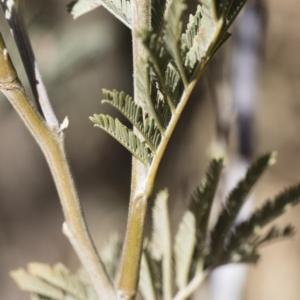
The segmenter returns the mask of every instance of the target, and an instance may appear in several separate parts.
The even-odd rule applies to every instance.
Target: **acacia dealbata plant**
[[[135,299],[138,289],[145,300],[181,300],[189,298],[208,275],[218,266],[234,262],[256,262],[259,257],[258,248],[269,241],[292,235],[295,229],[290,225],[280,229],[275,226],[266,231],[262,231],[263,227],[300,201],[300,184],[288,188],[258,209],[246,221],[236,224],[235,220],[250,191],[268,166],[274,163],[274,153],[263,155],[250,166],[245,176],[229,194],[214,227],[210,231],[208,225],[211,209],[224,165],[223,158],[212,159],[202,183],[194,192],[179,224],[173,246],[171,240],[168,206],[168,193],[166,189],[158,193],[153,210],[153,226],[151,240],[144,241],[144,228],[148,202],[152,192],[157,171],[169,140],[187,102],[206,66],[217,51],[230,36],[229,28],[247,0],[203,0],[190,17],[187,26],[183,29],[182,16],[187,7],[185,0],[154,0],[150,1],[124,0],[77,0],[69,4],[68,9],[75,18],[99,6],[103,6],[132,30],[134,78],[134,97],[115,90],[103,90],[103,103],[113,106],[132,123],[132,129],[125,126],[119,120],[107,115],[95,114],[90,118],[94,125],[107,132],[132,153],[132,169],[131,192],[126,236],[123,243],[114,235],[99,256],[89,234],[64,148],[64,129],[69,125],[66,118],[60,125],[53,110],[38,68],[24,22],[24,0],[2,0],[1,5],[18,47],[31,87],[34,99],[29,99],[12,63],[2,37],[0,41],[0,89],[11,103],[43,151],[57,188],[65,219],[63,230],[81,261],[83,269],[73,275],[63,264],[57,264],[53,267],[38,263],[30,263],[27,270],[20,269],[12,272],[12,276],[22,290],[29,291],[33,300],[60,300],[65,299],[98,300]]]

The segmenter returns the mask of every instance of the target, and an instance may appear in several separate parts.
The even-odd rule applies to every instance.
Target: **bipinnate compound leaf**
[[[204,259],[203,254],[207,240],[208,226],[210,216],[213,203],[223,168],[223,159],[221,158],[219,159],[213,159],[210,164],[206,173],[206,175],[200,186],[196,189],[192,195],[190,203],[189,210],[194,214],[196,221],[196,246],[194,250],[194,254],[193,259],[194,263],[192,271],[193,275],[196,271],[195,269],[200,260],[202,265]]]
[[[183,64],[181,49],[181,43],[180,39],[182,32],[182,22],[181,18],[184,11],[187,7],[184,0],[171,0],[168,4],[167,9],[165,15],[165,23],[164,38],[166,46],[169,52],[173,58],[179,71],[182,78],[186,86],[188,85],[185,70]]]
[[[155,0],[151,1],[151,24],[152,30],[156,33],[160,33],[163,24],[166,7],[168,1],[166,0]]]
[[[81,280],[80,276],[73,274],[63,265],[59,263],[52,267],[48,265],[39,263],[29,263],[27,271],[20,269],[11,272],[10,274],[20,288],[20,289],[31,293],[33,299],[67,300],[96,300],[97,297],[89,282]]]
[[[18,269],[16,270],[11,272],[10,274],[11,276],[18,285],[21,290],[37,294],[40,294],[50,299],[61,300],[65,299],[64,298],[64,292],[48,284],[26,272],[26,271],[22,269]]]
[[[155,286],[154,281],[155,279],[152,274],[145,250],[144,250],[142,255],[141,262],[140,276],[139,283],[139,290],[145,300],[156,300]]]
[[[161,260],[162,262],[162,278],[163,300],[170,300],[172,297],[172,257],[171,234],[169,218],[168,205],[168,191],[165,189],[158,193],[156,197],[153,209],[153,224],[152,237],[150,245],[151,256],[158,261]]]
[[[162,191],[157,195],[153,211],[153,223],[152,240],[144,246],[141,273],[140,291],[145,300],[170,299],[172,288],[166,293],[166,286],[170,286],[170,279],[174,268],[174,277],[179,292],[193,284],[193,279],[203,272],[208,272],[219,266],[232,262],[255,263],[259,258],[259,247],[274,241],[292,236],[295,232],[293,226],[289,225],[279,228],[275,225],[266,231],[261,230],[276,218],[287,211],[300,202],[300,184],[288,188],[253,212],[249,219],[239,224],[235,224],[236,217],[241,209],[242,205],[250,191],[269,165],[275,164],[276,158],[276,152],[259,157],[249,168],[244,177],[229,194],[226,205],[212,233],[212,237],[208,235],[208,224],[213,201],[216,193],[223,168],[223,159],[215,159],[210,163],[204,179],[201,184],[192,195],[188,210],[184,213],[176,234],[173,253],[174,267],[170,262],[166,263],[165,257],[169,257],[170,239],[170,229],[167,205],[168,192]],[[220,248],[215,250],[215,246]]]
[[[149,166],[153,157],[151,150],[144,141],[142,141],[134,134],[132,130],[129,129],[121,123],[118,119],[114,119],[108,115],[101,115],[103,114],[98,115],[94,114],[94,116],[89,118],[96,124],[94,126],[102,129],[108,133],[116,139],[120,143],[131,152],[133,156],[134,156],[147,166]]]
[[[180,289],[184,288],[187,284],[189,278],[190,268],[192,264],[192,260],[196,244],[196,222],[194,214],[190,211],[186,211],[180,223],[175,239],[174,251],[175,269],[175,278],[177,286]]]
[[[127,95],[123,92],[117,92],[116,90],[110,91],[103,88],[103,93],[105,98],[101,103],[107,103],[111,105],[121,112],[133,125],[142,135],[151,150],[154,151],[158,147],[161,140],[161,134],[159,130],[156,126],[154,121],[151,117],[146,118],[146,114],[141,106],[137,105],[130,96]]]
[[[214,259],[216,263],[218,259],[222,254],[224,248],[224,244],[226,244],[232,228],[239,212],[247,197],[249,193],[259,178],[264,172],[269,165],[273,163],[274,159],[275,153],[271,153],[262,156],[255,161],[249,168],[245,176],[231,192],[228,197],[219,217],[217,222],[211,234],[211,255],[215,256]]]
[[[271,201],[267,201],[262,207],[254,211],[250,218],[236,226],[229,237],[228,244],[225,248],[224,258],[232,258],[235,253],[239,253],[242,248],[250,248],[256,250],[257,247],[271,240],[292,235],[293,233],[293,228],[289,225],[282,230],[278,230],[277,228],[272,229],[263,237],[259,236],[261,229],[279,216],[283,214],[300,202],[300,183],[290,188],[286,189],[278,195]],[[241,256],[239,260],[243,260],[243,256]]]
[[[212,205],[223,167],[223,159],[214,159],[210,164],[205,177],[202,183],[192,195],[188,211],[184,215],[179,227],[175,240],[174,253],[175,259],[176,283],[179,288],[183,288],[188,282],[189,276],[194,274],[197,264],[203,264],[203,253],[207,238],[208,223]]]
[[[145,239],[141,265],[140,274],[139,288],[142,295],[146,300],[149,297],[153,298],[153,296],[158,300],[163,299],[163,275],[162,262],[162,258],[158,259],[154,258],[151,252],[151,246],[146,238]]]
[[[295,233],[295,228],[291,225],[287,225],[283,228],[279,228],[276,226],[272,226],[266,234],[262,235],[254,235],[253,239],[256,246],[260,246],[264,244],[272,241],[278,239],[282,238],[289,237],[293,236]]]
[[[151,15],[149,27],[142,27],[135,31],[134,36],[141,39],[146,51],[142,58],[135,62],[135,94],[133,99],[121,92],[103,90],[106,98],[103,102],[109,103],[122,112],[130,121],[133,125],[133,132],[139,131],[138,138],[133,137],[133,143],[137,142],[147,145],[145,154],[142,147],[138,147],[144,154],[140,155],[122,138],[111,129],[117,124],[118,128],[127,133],[129,129],[125,130],[123,125],[107,116],[99,117],[102,123],[109,122],[110,126],[98,126],[108,132],[130,151],[137,158],[149,167],[153,161],[158,162],[155,157],[159,160],[174,129],[192,90],[199,79],[205,67],[211,58],[221,46],[230,36],[227,25],[236,17],[236,13],[244,5],[246,1],[223,1],[205,0],[197,7],[195,14],[191,15],[186,30],[182,33],[182,16],[187,6],[185,0],[174,0],[164,1],[152,0],[149,9]],[[130,28],[131,18],[130,2],[126,0],[102,0],[102,5],[114,11]]]
[[[186,32],[182,36],[181,40],[188,50],[185,57],[185,66],[189,68],[192,71],[194,71],[196,65],[198,65],[205,57],[207,61],[211,55],[209,50],[212,50],[213,44],[218,39],[217,37],[220,31],[220,22],[217,18],[216,20],[215,9],[213,4],[213,0],[204,0],[202,6],[198,6],[195,16],[190,16],[190,18]]]
[[[122,246],[122,242],[120,238],[117,234],[112,234],[102,250],[101,249],[100,255],[101,259],[103,262],[105,266],[107,273],[110,277],[113,282],[115,278],[117,273],[117,269],[121,254]]]

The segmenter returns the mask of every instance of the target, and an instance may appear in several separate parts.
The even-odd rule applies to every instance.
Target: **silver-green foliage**
[[[85,271],[80,270],[74,274],[67,269],[63,264],[59,263],[52,267],[46,264],[38,263],[29,263],[27,270],[21,269],[15,270],[10,273],[11,276],[19,286],[21,290],[30,292],[31,300],[99,300],[89,278]],[[100,254],[106,270],[112,281],[115,279],[117,272],[117,265],[120,258],[122,244],[120,238],[116,235],[112,235],[103,249]]]
[[[291,236],[295,233],[293,228],[290,224],[281,228],[274,226],[266,232],[262,232],[263,228],[276,218],[281,215],[300,202],[300,184],[286,189],[252,213],[248,220],[236,225],[235,220],[250,190],[268,166],[274,162],[274,154],[267,154],[257,159],[250,167],[245,176],[229,194],[227,201],[215,227],[210,232],[208,226],[211,210],[223,168],[223,159],[214,159],[210,164],[206,175],[201,184],[193,193],[187,210],[180,221],[173,246],[172,245],[168,206],[168,190],[161,191],[156,197],[153,209],[153,227],[151,241],[145,240],[141,264],[139,288],[141,293],[145,300],[171,300],[174,296],[173,290],[174,280],[179,292],[185,289],[196,276],[204,272],[208,272],[221,265],[234,262],[245,262],[256,263],[259,257],[258,250],[260,246],[272,241]],[[95,300],[95,293],[88,279],[84,273],[71,274],[62,264],[58,264],[53,267],[43,264],[34,263],[29,265],[27,271],[20,269],[12,272],[11,275],[23,291],[30,291],[33,300]],[[116,236],[112,236],[106,248],[101,252],[101,256],[111,280],[115,280],[117,273],[117,267],[120,256],[121,242]]]
[[[110,91],[104,89],[103,92],[105,98],[101,103],[107,103],[111,105],[121,112],[135,127],[143,137],[145,141],[151,150],[155,151],[159,144],[161,139],[161,134],[159,130],[156,126],[154,120],[146,116],[146,114],[143,109],[143,108],[137,105],[130,96],[124,94],[124,92]]]
[[[147,52],[147,60],[138,62],[137,81],[137,96],[139,101],[116,91],[108,92],[104,91],[105,99],[104,103],[110,103],[125,115],[132,122],[134,129],[140,132],[138,145],[147,145],[147,149],[150,149],[146,159],[141,153],[140,148],[128,146],[115,130],[119,130],[120,126],[102,116],[97,119],[95,115],[92,120],[99,127],[108,132],[131,151],[133,155],[146,165],[150,165],[161,143],[169,139],[169,135],[164,135],[170,127],[174,128],[177,119],[176,115],[180,114],[190,92],[203,71],[207,63],[218,49],[229,36],[228,25],[236,17],[235,13],[246,1],[240,1],[234,4],[230,0],[224,2],[222,11],[219,1],[209,0],[202,1],[202,5],[198,5],[195,14],[190,16],[189,22],[185,31],[182,30],[182,15],[187,6],[184,0],[172,0],[168,1],[151,1],[151,27],[140,29],[138,34]],[[128,134],[132,131],[127,128]],[[135,143],[137,139],[133,134]],[[107,127],[110,123],[113,126]],[[125,15],[125,10],[121,12]],[[137,106],[137,101],[141,106]],[[108,122],[103,122],[105,118]],[[148,127],[144,125],[148,122]]]
[[[255,211],[248,219],[236,226],[234,222],[249,191],[268,166],[274,162],[274,154],[267,154],[256,160],[250,167],[245,176],[229,195],[226,204],[217,224],[210,233],[208,229],[208,223],[214,198],[223,167],[223,160],[213,160],[210,165],[202,183],[192,195],[188,210],[184,213],[176,234],[173,249],[173,263],[167,270],[164,263],[165,259],[169,260],[170,250],[165,244],[170,239],[171,233],[166,232],[171,229],[166,216],[167,209],[166,205],[167,193],[163,192],[157,197],[153,210],[153,220],[154,224],[152,236],[152,240],[146,244],[143,256],[141,272],[140,290],[145,300],[169,299],[169,294],[165,292],[166,286],[172,286],[171,282],[164,281],[164,273],[172,273],[179,291],[184,289],[197,274],[211,270],[221,265],[233,262],[247,262],[256,263],[259,257],[258,248],[268,242],[293,235],[295,231],[290,224],[280,229],[274,226],[265,233],[261,233],[263,227],[300,202],[300,184],[287,189]],[[224,224],[224,230],[220,232],[220,223]],[[214,255],[216,246],[218,251],[218,256]]]
[[[97,296],[94,291],[89,280],[84,273],[80,272],[76,274],[72,274],[64,265],[60,263],[56,264],[53,268],[48,265],[39,263],[29,263],[27,271],[20,269],[11,272],[11,275],[19,286],[21,290],[27,291],[31,293],[31,299],[38,300],[63,300],[67,299],[72,300],[96,300]]]
[[[127,149],[138,159],[146,165],[150,165],[153,156],[151,151],[147,144],[143,141],[134,133],[121,123],[118,119],[114,119],[108,115],[96,115],[95,113],[94,117],[89,118],[95,123],[95,126],[100,128],[107,132],[113,137]]]
[[[215,264],[219,258],[220,253],[222,252],[223,246],[227,241],[229,235],[230,235],[233,224],[242,206],[246,200],[249,193],[260,177],[269,165],[273,163],[274,159],[275,153],[267,154],[261,157],[251,165],[246,174],[244,179],[240,181],[236,187],[232,190],[227,199],[225,205],[222,210],[218,220],[211,234],[212,242],[212,250],[210,255],[216,256],[214,258]]]

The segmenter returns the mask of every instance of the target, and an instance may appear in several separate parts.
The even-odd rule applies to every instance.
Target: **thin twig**
[[[195,276],[186,287],[180,290],[173,299],[174,300],[184,300],[189,298],[200,286],[204,281],[209,273],[210,272],[202,272],[195,275]]]
[[[28,78],[35,101],[38,109],[41,114],[45,119],[48,126],[54,131],[59,131],[59,123],[54,112],[51,104],[38,67],[27,31],[24,19],[24,0],[6,1],[1,1],[1,5],[9,25],[17,46]]]
[[[63,210],[66,223],[64,230],[71,242],[89,276],[100,299],[110,300],[115,299],[115,291],[92,241],[86,225],[83,213],[68,162],[66,157],[64,145],[64,135],[62,131],[63,125],[58,132],[53,132],[47,125],[35,109],[26,94],[18,78],[15,70],[11,62],[1,34],[0,35],[0,90],[8,99],[40,147],[46,159],[54,179],[58,192]]]

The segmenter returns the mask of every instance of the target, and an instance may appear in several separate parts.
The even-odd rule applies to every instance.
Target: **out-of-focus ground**
[[[66,132],[66,145],[88,222],[97,247],[101,248],[110,233],[117,231],[123,236],[125,228],[130,179],[130,155],[108,135],[93,127],[88,117],[94,113],[117,113],[100,104],[102,87],[120,89],[132,94],[131,44],[129,31],[120,23],[112,18],[104,9],[99,9],[75,21],[67,13],[65,7],[68,1],[28,0],[26,4],[30,34],[49,94],[61,121],[67,114],[71,123]],[[63,219],[58,198],[49,172],[41,152],[5,98],[1,95],[0,100],[0,300],[28,299],[28,295],[19,291],[7,274],[12,268],[25,267],[28,262],[37,261],[52,264],[61,261],[74,271],[78,265],[77,258],[61,231]],[[300,61],[300,3],[296,0],[268,0],[267,4],[268,10],[268,21],[263,62],[261,66],[260,88],[255,117],[255,156],[274,149],[279,152],[278,163],[270,169],[257,186],[255,193],[257,205],[287,186],[300,180]],[[202,79],[179,123],[159,170],[155,191],[167,186],[170,193],[172,220],[174,229],[189,195],[200,181],[209,160],[207,153],[214,136],[215,127],[213,111],[205,83]],[[298,300],[300,296],[300,206],[278,219],[279,224],[293,223],[298,232],[293,239],[268,246],[261,250],[262,259],[256,266],[252,266],[245,293],[245,300]],[[0,27],[18,70],[25,83],[24,73],[2,14]]]

